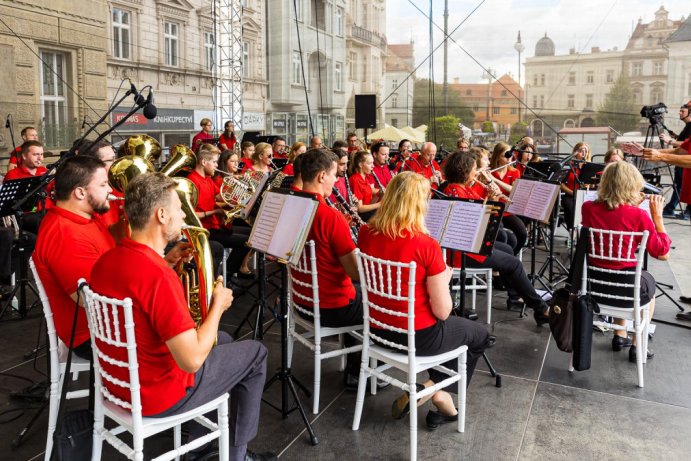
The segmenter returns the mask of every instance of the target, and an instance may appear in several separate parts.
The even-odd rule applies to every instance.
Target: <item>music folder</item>
[[[522,178],[514,182],[512,191],[510,195],[510,203],[507,208],[507,212],[546,223],[549,221],[554,206],[560,190],[560,183],[540,180],[533,180]]]
[[[491,254],[498,231],[504,209],[504,204],[500,202],[453,198],[447,198],[430,200],[426,217],[426,226],[432,237],[444,248],[482,255],[487,255]]]
[[[247,245],[260,252],[276,257],[281,262],[296,265],[300,258],[317,210],[319,203],[312,195],[294,191],[285,190],[267,191],[263,199],[253,226]]]
[[[584,203],[597,200],[598,196],[597,190],[580,189],[576,191],[575,196],[574,219],[574,227],[579,226],[582,222],[582,207]],[[648,197],[644,197],[638,207],[646,211],[648,215],[652,217],[650,209],[650,201]]]
[[[267,174],[264,174],[251,198],[247,202],[241,213],[240,218],[247,221],[251,218],[256,218],[256,209],[255,205],[259,204],[260,206],[262,200],[261,196],[280,172],[279,169]]]

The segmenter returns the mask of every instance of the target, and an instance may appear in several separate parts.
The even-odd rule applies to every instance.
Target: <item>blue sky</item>
[[[691,14],[691,1],[670,0],[663,3],[646,0],[487,0],[483,1],[449,0],[449,31],[453,30],[464,18],[469,17],[452,37],[469,53],[464,53],[456,44],[449,42],[449,81],[458,76],[463,83],[482,82],[483,69],[467,55],[474,57],[484,67],[491,67],[499,75],[509,72],[516,76],[518,71],[518,55],[514,49],[517,33],[520,29],[525,50],[522,54],[522,59],[534,55],[535,43],[546,33],[555,43],[558,54],[566,54],[572,46],[578,51],[589,52],[592,46],[598,46],[602,50],[625,47],[629,36],[639,18],[646,22],[652,21],[655,13],[662,4],[670,14],[670,19],[678,20]],[[415,43],[416,66],[429,54],[429,22],[413,5],[417,5],[426,15],[429,11],[429,0],[388,0],[387,5],[387,37],[389,43],[408,43],[412,38]],[[443,51],[440,47],[434,56],[434,79],[441,82],[443,75]],[[443,0],[433,0],[433,20],[443,28]],[[429,64],[424,63],[418,72],[418,76],[427,77]],[[441,42],[442,32],[435,30],[434,46]]]

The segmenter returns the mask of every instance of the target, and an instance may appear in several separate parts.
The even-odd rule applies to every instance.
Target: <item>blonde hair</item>
[[[216,156],[220,154],[220,150],[214,145],[206,143],[203,143],[199,148],[196,155],[197,157],[197,161],[200,162],[203,160],[212,160]]]
[[[251,157],[251,160],[256,163],[259,162],[259,156],[267,149],[273,149],[271,145],[271,144],[260,142],[255,145],[255,149],[254,152]]]
[[[641,199],[640,192],[644,184],[644,180],[641,174],[635,166],[626,162],[615,162],[607,165],[604,169],[598,189],[598,197],[597,201],[604,203],[609,210],[615,209],[621,205],[626,204],[634,206],[638,205]]]
[[[295,142],[291,147],[290,151],[288,155],[288,162],[292,164],[295,160],[299,154],[298,155],[298,150],[302,147],[306,146],[306,144],[302,142]]]
[[[387,186],[380,208],[368,224],[374,234],[380,233],[391,239],[402,237],[408,234],[428,233],[425,225],[425,221],[430,193],[430,183],[424,176],[408,171],[394,176]]]
[[[356,174],[361,172],[361,166],[360,168],[361,163],[365,162],[367,156],[372,156],[371,152],[364,150],[360,150],[355,153],[353,157],[352,162],[349,162],[350,175]]]
[[[212,124],[212,123],[211,119],[207,118],[202,118],[200,122],[200,126],[202,127],[208,124]]]
[[[583,142],[579,142],[573,147],[572,154],[574,154],[579,150],[584,147],[586,148],[586,153],[584,157],[584,159],[587,163],[591,161],[591,152],[590,147],[587,143]]]

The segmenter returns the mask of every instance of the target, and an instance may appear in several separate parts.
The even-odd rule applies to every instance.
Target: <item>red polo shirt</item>
[[[231,133],[231,137],[226,137],[224,133],[220,135],[219,140],[219,146],[220,144],[224,144],[226,145],[228,150],[233,150],[237,141],[237,139],[235,133]]]
[[[10,154],[9,163],[10,164],[18,165],[18,160],[21,156],[21,146],[19,146]]]
[[[493,176],[506,184],[511,185],[518,179],[520,179],[521,175],[517,169],[513,168],[509,168],[503,177],[500,177],[499,170],[492,173]]]
[[[355,297],[355,290],[351,280],[340,262],[339,258],[356,250],[345,218],[337,210],[327,205],[323,197],[319,194],[314,195],[320,202],[307,239],[315,241],[319,290],[320,308],[325,309],[343,307],[349,304]],[[295,277],[311,286],[312,282],[310,276],[292,272]],[[300,287],[294,287],[298,292],[302,292]],[[312,296],[311,290],[305,295]]]
[[[47,169],[43,166],[38,167],[33,175],[27,168],[20,164],[15,168],[7,172],[5,176],[5,181],[28,178],[31,177],[41,176],[47,173]]]
[[[33,256],[34,263],[51,305],[58,336],[65,344],[69,345],[74,315],[75,301],[69,296],[77,290],[77,281],[82,277],[89,281],[92,268],[100,256],[115,246],[115,242],[100,219],[88,219],[59,207],[52,207],[47,212],[41,223]],[[79,309],[74,345],[79,346],[90,338],[84,309]]]
[[[437,320],[433,313],[429,294],[426,282],[427,277],[437,275],[447,269],[438,243],[428,235],[420,233],[392,239],[381,234],[374,234],[366,224],[360,228],[358,239],[358,246],[362,252],[370,256],[405,263],[416,262],[415,281],[415,329],[420,330],[434,325]],[[392,324],[399,328],[407,329],[407,318],[387,315],[370,309],[370,314],[373,319]],[[371,295],[368,300],[393,311],[407,312],[407,303],[390,300]],[[402,296],[408,296],[408,270],[402,273]]]
[[[434,171],[441,171],[440,167],[436,161],[432,160],[432,162],[426,166],[423,166],[419,160],[411,160],[407,162],[407,169],[414,172],[421,174],[426,178],[429,179],[434,175]]]
[[[347,195],[348,197],[347,189],[345,181],[345,177],[339,177],[334,185],[334,186],[339,192],[343,198],[347,201]],[[336,204],[337,199],[335,194],[333,192],[330,197],[329,197],[332,202]]]
[[[145,416],[159,413],[169,408],[185,395],[186,389],[194,385],[196,375],[184,371],[178,366],[165,342],[184,332],[196,328],[190,315],[180,279],[163,258],[150,247],[125,238],[118,246],[109,251],[95,264],[91,276],[91,287],[96,293],[118,299],[131,298],[137,345],[142,412]],[[130,391],[104,380],[107,389],[115,396],[125,401],[130,402]],[[116,378],[123,380],[128,378],[128,370],[100,362],[103,369]],[[126,361],[126,352],[121,349],[116,352],[110,346],[100,343],[99,347],[118,360]],[[124,339],[123,323],[121,318],[122,335]]]
[[[280,159],[286,159],[287,157],[288,156],[284,153],[278,152],[274,150],[273,151],[273,158]]]
[[[391,180],[393,175],[387,164],[383,165],[377,165],[376,163],[373,167],[372,175],[368,175],[368,180],[374,187],[379,188],[379,187],[374,178],[375,174],[381,183],[383,187],[386,187]]]
[[[195,211],[202,212],[210,212],[216,209],[216,197],[220,192],[220,188],[210,176],[202,176],[194,170],[186,177],[195,184],[198,190],[198,202]],[[207,229],[218,229],[222,227],[222,223],[218,215],[215,214],[201,219],[202,226]]]
[[[289,163],[285,165],[282,171],[285,175],[290,176],[294,176],[294,165],[291,163]]]
[[[192,146],[193,151],[196,153],[201,145],[201,144],[206,143],[210,143],[214,139],[212,135],[202,130],[193,137]]]
[[[365,176],[364,178],[360,173],[356,173],[349,177],[349,181],[352,193],[365,205],[371,204],[372,200],[372,185]]]

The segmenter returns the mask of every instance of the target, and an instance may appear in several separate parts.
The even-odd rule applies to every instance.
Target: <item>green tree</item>
[[[527,131],[528,123],[526,122],[517,122],[511,126],[511,129],[508,143],[513,146],[518,140],[527,135]]]
[[[598,109],[596,116],[596,122],[597,126],[608,126],[613,128],[620,132],[624,132],[633,130],[637,128],[640,120],[639,109],[635,102],[632,88],[626,75],[623,72],[616,81]]]
[[[458,126],[460,121],[459,118],[453,115],[446,115],[435,118],[436,126],[436,142],[438,147],[443,145],[444,149],[453,152],[455,149],[457,139],[460,137],[460,130]]]
[[[433,84],[434,97],[430,98],[430,80],[426,79],[421,79],[415,81],[413,109],[412,111],[414,127],[424,124],[428,126],[427,139],[434,142],[434,125],[433,120],[436,116],[437,120],[447,115],[452,115],[456,117],[457,123],[462,123],[467,126],[473,127],[474,113],[470,108],[462,103],[457,92],[449,88],[448,95],[448,112],[445,111],[444,97],[443,92],[443,85],[437,83]],[[437,144],[441,143],[439,136],[439,126],[437,126]],[[456,125],[456,140],[461,133]],[[452,145],[455,146],[455,139]],[[434,107],[434,111],[430,110]]]

